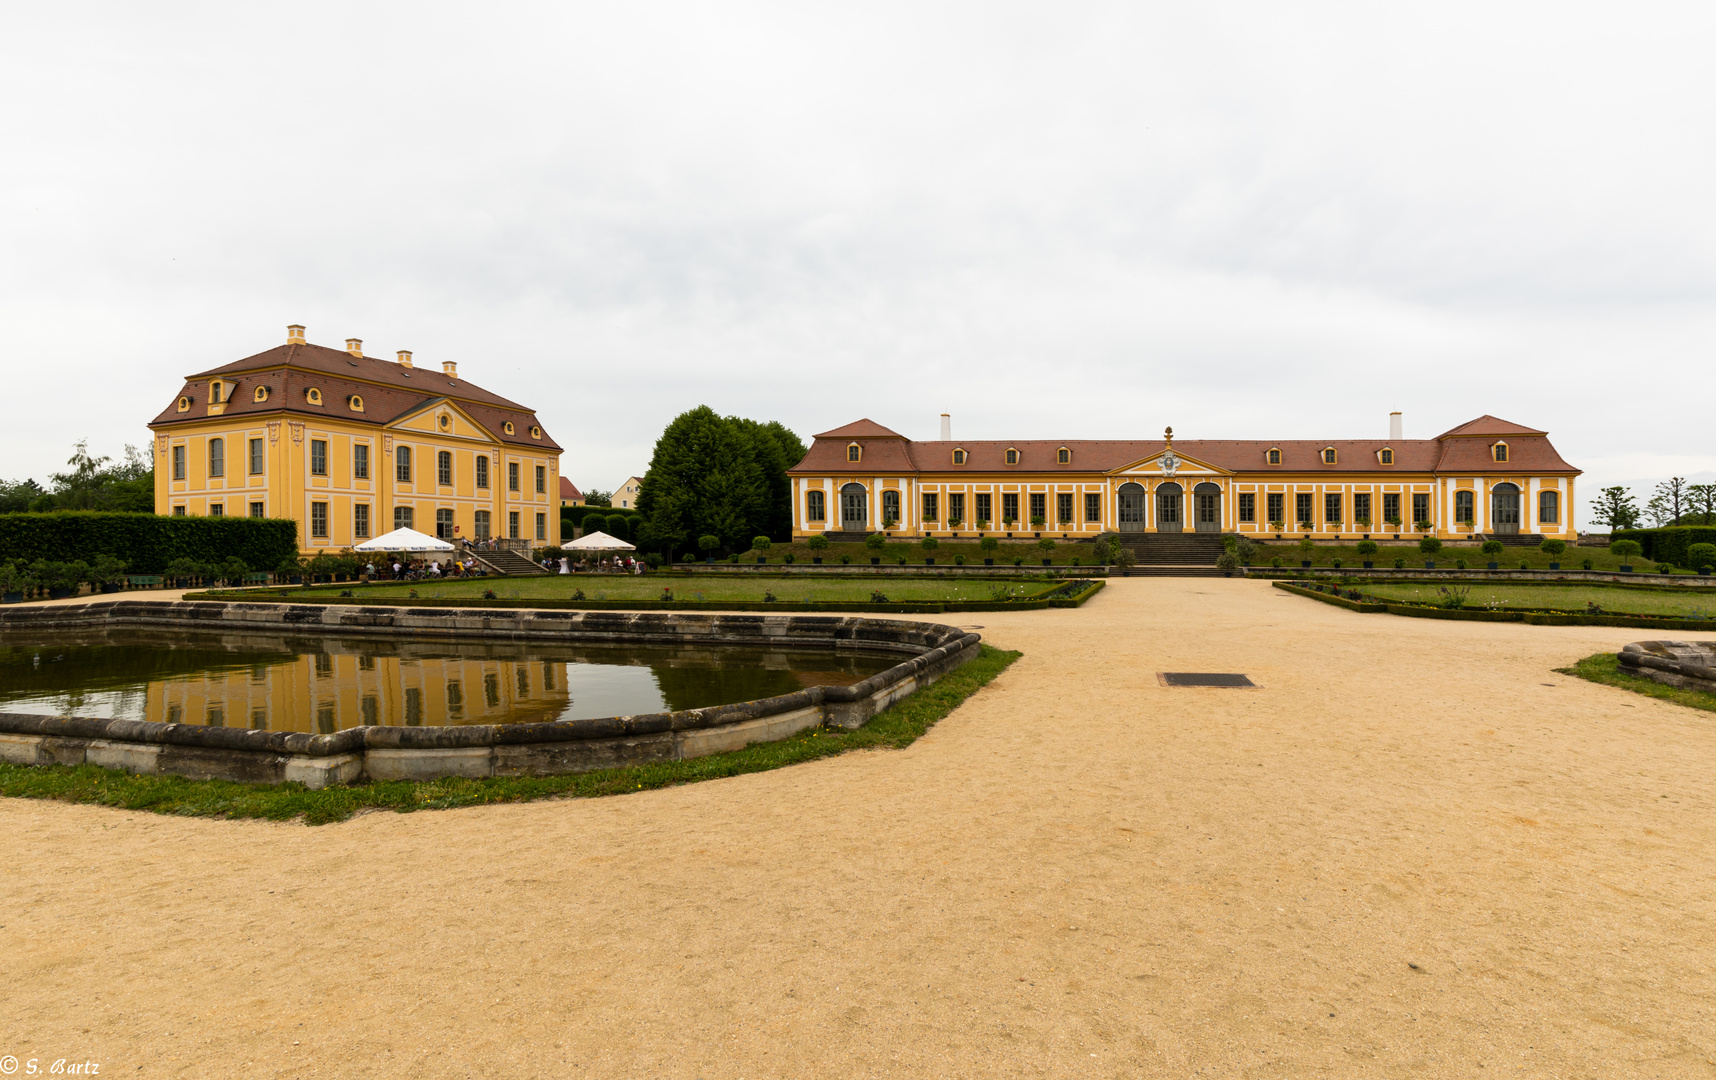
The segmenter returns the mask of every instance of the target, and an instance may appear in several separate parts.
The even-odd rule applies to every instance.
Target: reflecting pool
[[[28,643],[0,640],[0,711],[323,733],[360,725],[452,725],[559,721],[705,707],[768,697],[819,685],[849,685],[901,662],[901,656],[727,647],[584,646],[537,642],[392,641],[374,638],[294,638],[236,633],[204,634],[125,629],[34,636]]]

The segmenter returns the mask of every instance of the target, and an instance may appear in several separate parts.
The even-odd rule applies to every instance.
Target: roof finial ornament
[[[1159,465],[1164,476],[1171,478],[1176,474],[1180,461],[1172,448],[1172,426],[1167,426],[1164,433],[1166,445],[1164,452],[1159,459]]]
[[[1173,430],[1171,426],[1167,426],[1165,429],[1165,440],[1167,448],[1171,449]]]

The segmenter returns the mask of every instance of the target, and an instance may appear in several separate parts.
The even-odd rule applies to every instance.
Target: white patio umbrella
[[[573,551],[628,551],[635,550],[634,545],[618,539],[600,531],[594,531],[574,541],[562,545],[562,550]]]
[[[356,545],[354,550],[365,552],[441,552],[454,550],[453,544],[408,528],[401,528]]]

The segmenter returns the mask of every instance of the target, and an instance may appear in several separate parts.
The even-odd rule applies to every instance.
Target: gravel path
[[[22,800],[0,800],[1,1055],[101,1062],[100,1076],[656,1077],[1071,1076],[1715,1076],[1716,717],[1554,674],[1551,669],[1641,635],[1620,629],[1447,622],[1352,614],[1252,582],[1211,579],[1119,579],[1081,610],[959,616],[1025,658],[913,746],[636,796],[399,815],[381,812],[331,827],[191,820]],[[1261,690],[1164,689],[1157,671],[1245,671]]]

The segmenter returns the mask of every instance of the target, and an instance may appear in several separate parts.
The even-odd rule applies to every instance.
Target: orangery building
[[[1104,532],[1200,532],[1327,539],[1536,535],[1573,540],[1576,470],[1553,447],[1546,432],[1485,415],[1430,439],[1402,439],[1399,413],[1394,413],[1387,439],[1289,440],[1174,440],[1171,428],[1158,440],[955,441],[943,421],[942,440],[914,441],[867,419],[817,435],[804,460],[791,470],[795,537],[884,531],[905,536],[1091,537]]]
[[[416,366],[409,351],[390,361],[364,355],[360,339],[348,339],[344,350],[307,343],[303,326],[293,325],[284,345],[188,376],[175,398],[149,425],[156,441],[155,505],[162,514],[293,518],[297,520],[304,552],[344,548],[404,526],[449,540],[503,538],[520,545],[559,544],[559,448],[531,409],[462,379],[453,360],[434,369]]]

